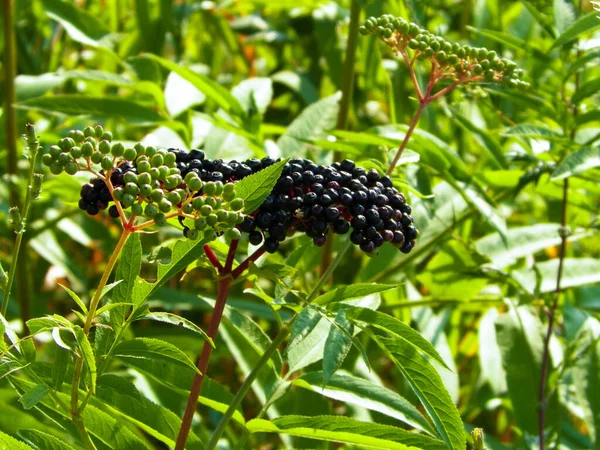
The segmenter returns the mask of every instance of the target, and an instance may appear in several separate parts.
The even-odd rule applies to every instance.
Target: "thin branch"
[[[251,255],[247,258],[234,270],[233,269],[232,275],[233,279],[237,279],[249,266],[250,263],[255,261],[263,255],[266,251],[264,247],[265,246],[261,246]]]
[[[219,272],[221,274],[223,270],[223,266],[214,253],[211,248],[211,247],[207,244],[203,246],[203,248],[205,253],[210,262]]]

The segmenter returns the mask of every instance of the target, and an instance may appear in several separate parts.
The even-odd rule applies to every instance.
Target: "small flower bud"
[[[24,229],[24,224],[18,207],[14,206],[9,209],[10,221],[12,225],[15,232],[18,233],[22,232]]]

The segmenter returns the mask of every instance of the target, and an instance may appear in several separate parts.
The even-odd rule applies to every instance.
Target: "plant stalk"
[[[297,316],[296,314],[288,323],[283,326],[278,334],[263,354],[260,359],[249,374],[235,396],[212,435],[210,440],[206,448],[210,450],[214,449],[228,424],[235,411],[239,406],[261,370],[269,361],[279,346],[288,336],[291,331],[294,321]],[[308,305],[318,296],[323,286],[338,266],[347,251],[351,246],[351,242],[348,238],[339,251],[335,258],[308,296],[305,303]]]
[[[428,100],[422,100],[419,102],[419,106],[411,122],[402,142],[397,151],[387,171],[387,176],[392,174],[402,155],[407,146],[410,139],[428,103]]]

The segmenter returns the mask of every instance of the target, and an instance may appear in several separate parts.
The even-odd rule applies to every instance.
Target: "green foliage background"
[[[460,89],[428,108],[403,157],[397,182],[408,195],[421,236],[408,257],[389,247],[372,259],[353,249],[342,262],[326,291],[342,285],[376,283],[395,286],[354,295],[356,305],[383,311],[414,327],[435,349],[450,370],[434,364],[467,429],[483,427],[488,448],[533,448],[538,435],[538,394],[548,308],[555,299],[564,180],[569,177],[566,222],[570,230],[555,326],[551,341],[545,429],[551,443],[566,448],[600,448],[600,285],[600,240],[597,233],[600,192],[600,116],[596,94],[600,85],[600,24],[589,1],[409,0],[361,2],[363,18],[387,13],[407,18],[452,41],[484,46],[516,61],[532,87],[525,92],[479,87]],[[416,108],[406,67],[375,38],[359,38],[348,131],[336,130],[349,22],[349,2],[114,0],[89,1],[19,0],[15,11],[18,75],[16,80],[19,129],[33,122],[44,146],[55,142],[72,129],[100,122],[125,144],[139,141],[163,147],[203,148],[209,158],[242,159],[254,155],[305,156],[325,164],[336,151],[366,167],[386,168]],[[333,443],[308,439],[289,416],[342,415],[365,422],[397,426],[398,436],[385,429],[322,417],[310,425],[402,440],[409,438],[398,429],[432,429],[417,409],[421,403],[393,361],[393,344],[385,352],[375,343],[389,338],[361,333],[326,390],[321,391],[323,350],[328,364],[336,348],[322,346],[331,329],[346,320],[335,316],[306,331],[306,345],[282,354],[296,372],[264,419],[250,422],[248,447],[335,448]],[[105,216],[87,217],[77,209],[81,179],[47,175],[41,200],[34,202],[25,248],[7,317],[18,330],[19,319],[57,313],[73,319],[74,302],[58,281],[88,300],[118,237],[118,225]],[[210,368],[194,445],[207,440],[240,382],[298,303],[296,296],[309,291],[317,280],[321,250],[298,236],[234,287]],[[111,373],[99,378],[98,396],[86,411],[95,420],[107,424],[102,448],[166,448],[182,411],[193,372],[181,358],[177,368],[127,357],[132,348],[121,348],[124,357],[111,362]],[[25,377],[12,387],[5,378],[0,381],[0,431],[18,437],[48,449],[53,436],[76,447],[50,399],[30,404],[18,395],[32,387]],[[148,291],[150,309],[178,313],[203,328],[216,289],[208,263],[200,257],[160,288]],[[121,345],[132,347],[143,337],[168,341],[193,360],[203,343],[195,331],[146,320],[134,323]],[[252,420],[281,385],[282,355],[253,389],[225,436],[234,444],[242,433],[243,418]],[[173,244],[182,232],[174,228],[141,237],[144,279],[156,279],[157,264],[178,256]],[[8,268],[14,236],[7,219],[10,178],[0,186],[0,261]],[[40,335],[35,369],[48,376],[61,350]],[[0,118],[0,164],[6,173],[5,115]],[[109,436],[115,417],[127,418],[123,433]],[[347,440],[346,448],[372,442]],[[21,175],[26,175],[26,160],[19,157]]]

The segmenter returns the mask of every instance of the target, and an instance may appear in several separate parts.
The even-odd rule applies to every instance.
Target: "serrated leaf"
[[[312,303],[323,306],[331,303],[343,301],[383,292],[398,288],[398,285],[391,285],[371,283],[365,283],[361,284],[355,284],[339,287],[317,297]]]
[[[142,262],[142,248],[139,234],[132,234],[127,240],[121,253],[121,258],[116,270],[115,279],[123,281],[116,287],[113,293],[110,304],[106,305],[95,313],[99,316],[102,312],[107,311],[109,306],[111,311],[110,316],[110,321],[116,333],[120,330],[125,320],[125,316],[130,307],[126,305],[122,305],[118,307],[113,305],[117,303],[127,303],[132,302],[132,296],[136,281],[140,273]]]
[[[67,287],[60,283],[57,284],[62,287],[69,295],[86,315],[88,314],[88,311],[86,306],[77,294]]]
[[[64,329],[71,329],[73,326],[71,322],[61,316],[54,315],[52,316],[46,316],[38,318],[31,319],[26,322],[28,328],[31,334],[35,334],[39,333],[43,331],[50,330],[56,327]]]
[[[84,361],[88,369],[90,377],[90,389],[93,394],[96,389],[97,370],[96,365],[96,361],[94,353],[91,345],[86,334],[84,332],[82,328],[76,325],[73,329],[73,333],[81,350],[81,354],[79,355]]]
[[[110,311],[116,308],[126,308],[137,305],[135,303],[127,302],[120,302],[116,303],[110,303],[100,308],[96,311],[96,316],[100,316],[101,314],[105,312]],[[119,316],[123,317],[122,314]]]
[[[289,156],[300,157],[303,153],[302,149],[304,148],[305,144],[303,140],[324,138],[324,132],[335,127],[338,112],[341,93],[339,92],[312,104],[303,110],[301,114],[289,125],[285,133],[277,140],[277,144],[284,156]]]
[[[136,338],[120,342],[115,348],[113,355],[125,359],[133,358],[135,359],[139,358],[144,359],[159,360],[169,364],[173,364],[189,368],[195,371],[196,373],[201,374],[192,361],[180,350],[172,344],[158,339],[150,338]]]
[[[106,295],[116,287],[121,284],[124,280],[120,279],[112,283],[110,283],[104,286],[100,294],[100,299],[104,298]]]
[[[291,348],[294,345],[302,340],[315,328],[322,318],[321,314],[312,308],[304,308],[297,316],[293,323],[289,341],[287,349]]]
[[[425,436],[416,434],[400,428],[369,422],[363,422],[343,416],[284,416],[270,421],[259,419],[253,419],[247,423],[247,429],[253,433],[278,433],[307,438],[361,446],[371,448],[390,450],[411,450],[415,449],[432,450],[440,450],[445,449],[444,442]]]
[[[564,136],[558,130],[554,130],[543,126],[531,124],[519,124],[504,130],[501,134],[504,136],[517,136],[526,138],[543,139],[551,140],[558,139],[564,139]]]
[[[389,338],[372,336],[374,340],[387,356],[391,359],[401,372],[423,405],[427,413],[432,420],[438,433],[448,448],[464,449],[466,445],[462,422],[459,414],[439,375],[427,359],[405,340],[398,338]]]
[[[346,314],[349,319],[366,323],[374,327],[387,332],[403,340],[425,355],[432,358],[448,370],[448,368],[443,359],[435,349],[432,344],[411,327],[394,317],[384,313],[365,308],[359,308],[353,307],[346,310]]]
[[[551,180],[555,181],[566,178],[570,176],[585,172],[586,170],[600,166],[600,147],[588,148],[590,147],[584,147],[570,154],[560,163],[551,176]]]
[[[32,448],[26,444],[0,431],[0,449],[5,450],[32,450]]]
[[[597,17],[597,14],[593,12],[582,17],[577,20],[561,33],[555,41],[550,49],[552,49],[570,42],[582,34],[588,32],[595,30],[600,27],[600,22]]]
[[[94,405],[88,404],[82,414],[82,418],[89,433],[90,433],[104,444],[106,448],[117,449],[146,450],[150,448],[143,440],[138,437],[127,427],[123,426],[122,419],[103,411]],[[52,397],[47,396],[35,406],[40,409],[45,413],[49,412],[65,418],[69,421],[72,419],[70,412],[63,410]],[[19,377],[12,377],[11,382],[17,389],[22,394],[36,384]],[[66,404],[70,404],[70,396],[61,392],[56,392],[55,395]]]
[[[352,404],[392,417],[416,428],[426,432],[431,435],[435,435],[435,431],[420,412],[408,401],[395,392],[366,379],[360,378],[350,374],[337,373],[330,378],[325,387],[323,387],[323,372],[309,372],[294,380],[293,385],[308,389],[335,400]]]
[[[600,91],[600,77],[598,77],[585,82],[575,92],[571,98],[572,103],[578,103],[587,98],[596,94]]]
[[[205,340],[209,342],[214,349],[215,347],[213,342],[204,331],[192,322],[182,317],[175,314],[164,312],[151,312],[137,318],[134,320],[149,320],[166,323],[189,330],[201,336]]]
[[[600,260],[591,258],[564,258],[563,274],[561,280],[561,288],[566,289],[572,287],[600,282]],[[534,293],[537,285],[537,278],[536,271],[540,278],[539,293],[552,292],[556,287],[556,276],[558,269],[559,259],[557,258],[536,264],[536,269],[529,268],[516,271],[513,274],[514,278],[518,280],[522,286],[531,293]]]
[[[538,433],[537,415],[539,407],[538,401],[539,383],[541,371],[541,362],[543,350],[543,337],[545,332],[540,321],[535,313],[531,308],[525,306],[517,308],[512,308],[496,320],[496,328],[498,343],[501,351],[509,395],[513,403],[516,422],[521,429],[534,435]],[[547,425],[549,426],[558,418],[559,406],[555,403],[547,405],[546,412]],[[554,402],[557,396],[553,396]]]
[[[344,309],[340,309],[336,314],[335,321],[330,328],[325,344],[323,356],[323,385],[327,385],[329,380],[342,365],[348,353],[352,347],[352,338],[354,331],[354,326],[346,317]]]
[[[120,97],[95,97],[82,95],[68,94],[49,96],[36,98],[15,104],[17,108],[36,110],[53,114],[58,114],[72,116],[86,116],[98,118],[121,118],[128,122],[141,125],[146,124],[155,124],[167,120],[153,109],[151,105],[144,104],[136,101]]]
[[[56,390],[60,390],[63,383],[67,374],[68,366],[71,360],[71,355],[70,351],[60,347],[61,346],[57,346],[55,353],[54,361],[52,367],[52,387]]]
[[[83,44],[95,47],[103,46],[107,48],[109,43],[106,38],[110,35],[110,30],[95,16],[71,3],[59,0],[43,0],[44,11],[53,19],[60,23],[72,39]]]
[[[146,54],[143,56],[161,65],[166,69],[176,73],[206,95],[210,99],[216,103],[220,107],[227,112],[235,115],[240,118],[244,118],[246,114],[243,108],[234,96],[224,87],[207,76],[194,72],[189,69],[153,54]]]
[[[270,166],[235,183],[235,190],[236,196],[243,199],[245,203],[243,211],[247,214],[254,212],[262,204],[264,200],[272,191],[278,181],[284,166],[287,162],[287,158]]]
[[[19,398],[19,402],[22,404],[25,409],[31,409],[39,402],[50,392],[51,388],[45,384],[37,384],[28,390]]]
[[[104,376],[99,380],[98,397],[102,402],[95,400],[91,404],[103,409],[107,404],[111,409],[117,410],[124,421],[128,422],[169,447],[174,447],[178,431],[181,426],[181,419],[174,413],[168,409],[153,402],[141,394],[132,382],[124,378],[125,377],[111,376]],[[203,443],[195,433],[190,432],[186,445],[189,450],[199,450],[204,448]]]
[[[39,450],[73,450],[75,449],[62,440],[50,434],[38,430],[30,429],[25,430],[19,430],[17,435]]]

